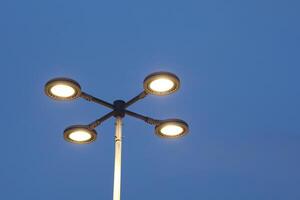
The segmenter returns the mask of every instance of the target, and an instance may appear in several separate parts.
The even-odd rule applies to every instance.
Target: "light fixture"
[[[121,192],[121,168],[122,146],[122,122],[124,117],[128,115],[142,120],[151,125],[154,125],[156,134],[165,138],[176,138],[187,134],[188,130],[188,124],[181,120],[177,119],[159,120],[133,112],[127,109],[131,105],[144,98],[149,94],[152,94],[161,96],[173,93],[179,89],[180,85],[180,79],[175,75],[168,72],[156,72],[146,77],[144,81],[144,90],[139,94],[126,102],[122,100],[115,100],[112,104],[101,99],[97,98],[82,91],[80,86],[76,81],[65,78],[58,78],[50,80],[45,86],[45,93],[50,97],[57,100],[71,100],[80,97],[88,101],[96,103],[113,110],[98,119],[87,125],[76,125],[68,127],[64,132],[64,138],[69,142],[79,144],[87,144],[96,140],[97,134],[95,128],[105,121],[112,117],[116,117],[115,130],[115,158],[114,179],[113,200],[120,200]]]
[[[158,136],[165,138],[177,138],[183,136],[187,134],[189,129],[188,126],[188,124],[182,120],[178,119],[167,119],[169,120],[164,120],[162,121],[155,127],[155,131]]]
[[[144,81],[144,88],[146,92],[152,94],[162,96],[170,94],[175,92],[179,89],[180,85],[180,81],[178,77],[175,75],[171,73],[167,72],[155,72],[157,73],[153,73],[146,77]]]
[[[80,96],[81,92],[81,88],[79,84],[75,81],[71,79],[65,78],[56,78],[49,81],[45,84],[45,91],[46,95],[56,100],[71,100],[76,98]]]
[[[64,136],[65,140],[72,143],[81,144],[87,144],[92,142],[96,140],[97,134],[97,133],[95,130],[91,129],[87,126],[83,125],[75,125],[68,127],[64,132]]]

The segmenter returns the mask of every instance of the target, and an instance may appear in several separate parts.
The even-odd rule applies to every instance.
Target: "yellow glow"
[[[166,92],[171,90],[174,86],[174,82],[169,79],[164,78],[161,78],[157,79],[151,82],[149,86],[151,90],[158,92]]]
[[[181,127],[177,125],[172,124],[168,124],[170,125],[167,125],[162,128],[161,128],[160,132],[164,135],[169,136],[176,136],[182,134],[184,131],[185,130]]]
[[[87,141],[91,139],[92,137],[92,136],[89,132],[82,130],[78,130],[73,132],[68,136],[71,140],[79,142],[82,142]]]
[[[64,98],[70,97],[76,93],[75,89],[70,86],[61,84],[60,84],[53,86],[51,89],[51,93],[56,96],[61,97],[66,97]]]

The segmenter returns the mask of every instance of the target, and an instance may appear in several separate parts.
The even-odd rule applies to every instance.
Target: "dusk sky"
[[[190,133],[181,139],[163,139],[156,136],[153,127],[133,118],[124,118],[122,185],[122,200],[300,200],[300,30],[300,0],[254,0],[250,1],[230,0],[211,0],[93,1],[55,0],[48,1],[0,0],[0,51],[1,87],[0,112],[1,126],[0,137],[0,200],[112,200],[114,155],[114,122],[113,118],[97,128],[98,138],[94,143],[87,145],[77,145],[66,142],[63,138],[63,129],[74,124],[88,124],[110,110],[79,98],[73,101],[55,101],[44,95],[44,84],[50,79],[57,77],[69,77],[79,82],[83,91],[110,102],[119,99],[128,100],[143,90],[143,80],[148,74],[158,71],[168,71],[176,74],[181,80],[181,89],[172,95],[161,97],[151,95],[131,107],[131,110],[159,119],[178,118],[185,120],[190,126]]]

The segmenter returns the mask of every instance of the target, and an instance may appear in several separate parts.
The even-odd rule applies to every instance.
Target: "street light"
[[[180,81],[177,76],[169,72],[157,72],[151,74],[144,79],[144,91],[126,102],[122,100],[115,100],[112,104],[81,91],[80,85],[74,80],[66,78],[56,78],[47,82],[45,86],[45,91],[46,95],[55,100],[72,100],[80,97],[88,101],[96,103],[111,109],[112,111],[87,125],[73,125],[64,130],[64,137],[66,141],[78,144],[87,144],[96,140],[97,134],[95,128],[108,119],[112,117],[116,117],[115,130],[115,156],[114,181],[113,200],[120,200],[121,184],[121,167],[122,145],[122,120],[126,115],[131,116],[144,121],[149,124],[155,126],[155,134],[163,138],[178,138],[187,134],[189,130],[188,124],[182,120],[176,119],[159,120],[133,112],[127,109],[131,105],[144,98],[149,94],[164,96],[173,93],[179,89],[180,85]]]
[[[81,88],[79,84],[75,81],[71,79],[65,78],[56,78],[47,82],[45,86],[45,93],[50,97],[56,100],[71,100],[76,98],[80,96],[81,90]]]
[[[175,138],[183,136],[188,133],[188,124],[182,120],[178,119],[168,119],[170,120],[165,120],[160,123],[161,124],[156,125],[155,130],[156,134],[161,137],[166,138]]]
[[[81,144],[87,144],[92,142],[96,140],[97,134],[97,133],[94,129],[90,129],[88,126],[80,125],[75,125],[68,127],[64,132],[64,136],[65,140],[72,143]]]
[[[153,73],[147,76],[144,81],[144,88],[146,92],[152,94],[162,96],[170,94],[175,92],[179,89],[180,85],[180,81],[178,77],[176,75],[169,72],[155,72],[157,73]]]

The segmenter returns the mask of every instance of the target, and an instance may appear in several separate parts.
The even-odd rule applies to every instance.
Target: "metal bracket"
[[[146,97],[148,94],[146,91],[144,91],[142,92],[136,96],[132,98],[132,99],[127,102],[126,101],[125,108],[126,108],[140,100]]]
[[[110,112],[96,120],[88,125],[90,129],[94,129],[98,126],[103,122],[110,118],[110,117],[114,116],[115,112],[116,111],[112,111]]]
[[[134,97],[130,100],[126,102],[122,100],[115,100],[112,104],[92,96],[86,93],[82,92],[80,96],[88,101],[94,102],[114,110],[96,120],[88,125],[90,127],[89,128],[93,129],[100,125],[103,122],[113,116],[117,118],[117,117],[121,117],[122,118],[126,116],[124,115],[128,115],[144,121],[145,122],[152,125],[157,125],[162,121],[146,116],[127,110],[126,109],[126,108],[147,96],[147,93],[144,91]]]
[[[88,101],[97,103],[103,106],[107,107],[111,109],[114,109],[114,105],[112,105],[112,104],[100,99],[86,93],[82,92],[80,95],[80,97]]]
[[[138,119],[140,119],[144,121],[149,124],[153,125],[157,125],[162,121],[160,120],[154,119],[140,114],[127,110],[125,110],[125,113],[130,116],[134,117]]]

